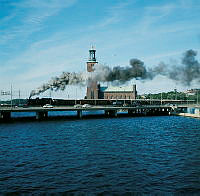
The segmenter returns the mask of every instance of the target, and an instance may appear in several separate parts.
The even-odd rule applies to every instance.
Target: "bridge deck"
[[[142,106],[132,107],[112,106],[93,106],[86,108],[77,108],[70,106],[56,106],[52,108],[36,107],[29,107],[25,108],[21,107],[0,107],[0,112],[36,112],[40,112],[57,111],[87,111],[104,110],[126,110],[143,109],[148,109],[165,108],[171,108],[170,106],[154,105],[150,105],[146,106]]]

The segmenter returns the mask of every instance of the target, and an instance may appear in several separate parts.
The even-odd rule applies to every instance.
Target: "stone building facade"
[[[100,87],[100,95],[102,94],[103,99],[136,99],[136,85],[134,84],[135,85],[127,86],[120,86],[118,87],[114,86],[104,87]]]
[[[88,82],[87,90],[86,99],[136,99],[137,93],[135,84],[130,86],[107,86],[109,87],[102,86],[101,88],[101,84],[96,81],[93,80]],[[96,52],[97,51],[93,48],[89,50],[89,59],[87,63],[87,71],[89,72],[93,72],[94,70],[94,65],[97,63],[95,54]]]
[[[99,99],[99,87],[98,82],[93,80],[94,81],[88,81],[87,91],[86,98],[89,99]],[[87,64],[87,71],[89,72],[93,72],[94,70],[94,65],[98,63],[96,60],[96,55],[95,57],[96,50],[93,48],[89,50],[89,58]]]

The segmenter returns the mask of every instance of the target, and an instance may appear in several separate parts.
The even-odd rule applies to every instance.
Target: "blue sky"
[[[27,97],[31,91],[55,76],[59,76],[63,71],[76,72],[85,71],[89,48],[94,45],[97,51],[97,61],[112,67],[117,65],[124,66],[128,66],[130,58],[138,58],[143,61],[147,67],[152,67],[162,61],[169,63],[172,61],[180,62],[182,55],[186,50],[191,49],[200,52],[200,0],[194,0],[94,0],[0,0],[0,90],[10,90],[11,83],[16,94],[20,88],[22,96]],[[198,84],[194,83],[189,87],[183,86],[163,77],[159,76],[153,80],[147,82],[131,81],[127,84],[136,83],[139,94],[144,93],[149,93],[173,90],[175,87],[179,90],[183,90],[191,88],[199,88]],[[53,96],[66,96],[73,99],[76,95],[82,98],[85,94],[85,87],[74,87],[72,86],[67,88],[65,92],[52,92]]]

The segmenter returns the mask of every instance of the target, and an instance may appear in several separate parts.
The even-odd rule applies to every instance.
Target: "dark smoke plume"
[[[137,59],[131,59],[130,61],[130,65],[132,66],[127,67],[123,67],[117,66],[112,69],[111,68],[107,66],[103,66],[98,64],[95,66],[95,71],[93,76],[97,81],[108,82],[118,81],[120,83],[124,83],[134,78],[138,79],[146,79],[148,74],[143,62]]]
[[[197,52],[193,50],[189,50],[184,53],[181,63],[181,64],[177,65],[179,64],[173,65],[174,64],[169,65],[162,62],[157,66],[153,68],[149,69],[146,68],[143,62],[137,59],[131,59],[130,61],[130,65],[132,66],[126,67],[122,67],[118,66],[111,69],[110,67],[106,66],[99,65],[97,64],[95,68],[96,72],[96,74],[94,71],[94,78],[95,78],[99,81],[104,81],[104,82],[108,81],[112,82],[114,81],[118,81],[122,83],[126,82],[134,78],[136,79],[145,80],[151,80],[158,75],[162,75],[167,77],[173,80],[185,85],[190,86],[191,82],[196,80],[200,83],[200,64],[195,58],[197,54]]]
[[[193,50],[189,50],[184,53],[181,64],[177,65],[169,65],[162,62],[157,66],[151,69],[147,69],[142,61],[137,59],[130,59],[130,66],[124,67],[117,66],[113,68],[104,65],[96,64],[94,72],[86,73],[75,73],[63,72],[61,76],[53,78],[47,83],[36,89],[31,91],[30,97],[37,95],[44,92],[49,89],[54,90],[64,90],[67,85],[86,85],[89,81],[93,81],[93,80],[101,82],[113,82],[124,83],[133,79],[139,79],[144,81],[147,80],[151,80],[158,75],[162,75],[167,77],[173,80],[181,83],[181,84],[189,86],[191,82],[196,80],[200,83],[200,63],[195,59],[197,52]]]
[[[76,73],[64,72],[59,76],[61,77],[56,77],[52,78],[49,82],[44,84],[35,90],[32,90],[30,94],[30,98],[31,97],[35,95],[39,95],[41,93],[45,92],[45,91],[50,89],[51,90],[56,90],[54,91],[61,90],[65,90],[66,86],[68,85],[72,85],[83,84],[84,86],[84,83],[86,80],[83,74],[79,73]]]
[[[194,58],[197,56],[197,52],[193,50],[189,50],[185,52],[182,59],[181,64],[177,65],[178,64],[173,65],[169,65],[162,62],[158,66],[153,69],[150,70],[150,74],[154,77],[159,74],[167,77],[173,80],[178,82],[183,85],[190,86],[191,84],[191,82],[195,81],[200,82],[200,63]]]

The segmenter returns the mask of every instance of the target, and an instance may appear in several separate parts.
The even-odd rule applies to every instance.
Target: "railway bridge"
[[[141,116],[162,115],[169,115],[173,111],[173,107],[169,106],[159,105],[136,106],[132,107],[126,106],[93,106],[89,105],[86,107],[81,107],[81,106],[77,108],[73,106],[52,106],[51,108],[37,107],[25,107],[27,108],[19,107],[1,107],[0,110],[0,115],[1,121],[7,121],[11,119],[12,117],[11,113],[16,112],[34,112],[35,114],[35,118],[38,120],[48,119],[48,113],[54,111],[65,111],[67,112],[72,111],[76,112],[77,116],[79,119],[83,118],[83,112],[88,111],[103,111],[104,115],[107,117],[117,117],[119,113],[124,112],[122,113],[126,113],[129,116]]]

